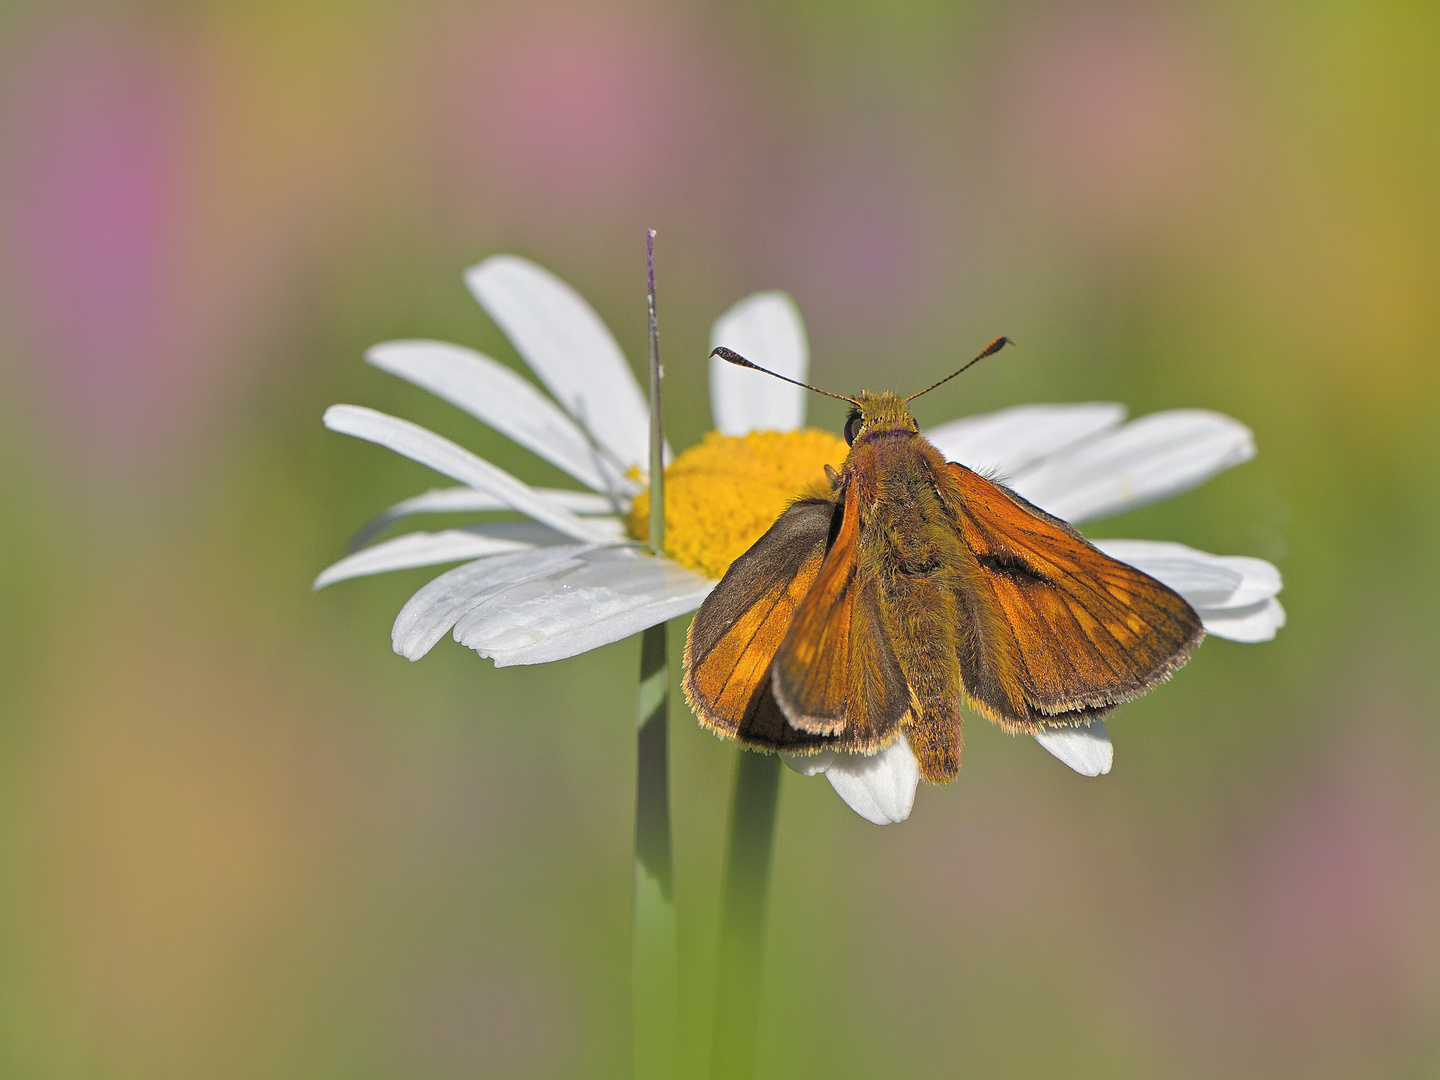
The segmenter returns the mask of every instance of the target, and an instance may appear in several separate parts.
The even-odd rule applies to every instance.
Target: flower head
[[[494,256],[468,271],[465,282],[551,395],[502,364],[462,346],[432,341],[393,341],[368,350],[369,362],[436,394],[568,473],[588,491],[536,488],[439,435],[399,418],[349,404],[329,408],[326,427],[390,447],[463,485],[424,492],[385,511],[356,534],[357,548],[396,521],[421,513],[520,512],[529,521],[477,521],[451,529],[410,533],[362,547],[321,573],[315,587],[394,569],[461,562],[420,589],[402,608],[391,631],[395,651],[416,661],[447,634],[501,666],[559,660],[620,639],[698,607],[730,562],[749,547],[795,497],[826,485],[823,466],[841,464],[847,447],[837,436],[804,429],[804,390],[712,358],[709,384],[717,431],[672,461],[666,450],[666,557],[653,557],[635,543],[645,535],[649,508],[640,478],[648,458],[649,409],[626,360],[606,327],[581,297],[553,275],[516,256]],[[1007,477],[1009,486],[1045,510],[1074,524],[1177,494],[1254,455],[1251,432],[1232,418],[1200,410],[1163,411],[1126,424],[1119,404],[1026,405],[944,424],[925,434],[947,459]],[[1277,569],[1259,559],[1210,555],[1176,543],[1113,539],[1096,545],[1184,595],[1213,635],[1240,641],[1266,641],[1284,622]],[[903,734],[876,754],[783,755],[792,768],[808,775],[822,771],[849,806],[876,824],[904,820],[910,813],[920,773]],[[799,314],[787,296],[771,292],[744,299],[716,322],[711,339],[793,379],[805,379],[809,352]],[[1035,738],[1074,770],[1091,776],[1109,772],[1113,750],[1102,720],[1049,730]]]
[[[716,579],[767,530],[799,494],[829,494],[824,467],[844,458],[847,448],[842,439],[814,428],[792,431],[759,431],[732,437],[713,430],[699,444],[681,453],[666,470],[666,553],[684,565]],[[641,541],[648,538],[649,494],[641,491],[627,520],[630,533]]]

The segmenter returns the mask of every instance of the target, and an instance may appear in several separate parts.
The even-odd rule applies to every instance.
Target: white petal
[[[1257,643],[1273,639],[1286,622],[1286,612],[1278,599],[1271,598],[1246,607],[1215,610],[1198,610],[1207,631],[1215,636],[1245,643]]]
[[[1124,406],[1114,403],[1097,402],[1066,405],[1039,404],[1018,406],[992,413],[968,417],[943,424],[924,434],[948,460],[958,462],[976,471],[995,472],[1008,477],[1041,458],[1119,425],[1127,415]]]
[[[503,666],[546,662],[571,656],[622,639],[642,629],[698,607],[715,583],[668,560],[647,555],[634,548],[607,548],[577,553],[581,565],[563,568],[544,577],[508,587],[465,613],[455,625],[456,640]]]
[[[895,742],[875,755],[867,756],[837,753],[834,761],[826,771],[827,778],[837,793],[850,807],[867,820],[880,825],[903,822],[911,812],[919,779],[918,763],[902,731]]]
[[[576,539],[598,541],[610,540],[604,529],[575,515],[550,501],[512,475],[442,437],[410,422],[360,406],[336,405],[327,409],[323,419],[328,428],[382,445],[453,478],[496,497],[511,508]]]
[[[723,346],[772,371],[799,381],[807,381],[809,353],[804,326],[793,299],[780,291],[756,293],[733,306],[713,324],[710,343],[712,349]],[[751,431],[794,431],[805,424],[805,390],[764,374],[732,365],[714,356],[710,360],[710,392],[712,413],[716,428],[725,435],[743,435]]]
[[[1264,560],[1250,557],[1213,555],[1178,543],[1136,540],[1102,540],[1094,542],[1102,551],[1141,570],[1175,590],[1195,608],[1208,632],[1223,638],[1250,643],[1271,640],[1285,622],[1285,611],[1275,596],[1283,589],[1279,569]]]
[[[1250,643],[1272,639],[1285,622],[1285,611],[1276,597],[1283,585],[1278,569],[1264,560],[1241,556],[1217,556],[1178,543],[1131,540],[1098,540],[1095,545],[1111,556],[1133,565],[1176,590],[1195,608],[1208,632],[1223,638]]]
[[[649,419],[647,402],[620,348],[606,326],[583,298],[560,279],[530,261],[509,254],[489,258],[466,272],[465,283],[551,393],[611,457],[622,473],[630,467],[648,468]]]
[[[835,761],[836,753],[833,749],[824,749],[818,753],[808,754],[780,751],[779,756],[783,763],[792,770],[802,775],[813,776],[829,769]]]
[[[1095,719],[1081,725],[1048,728],[1036,733],[1034,737],[1046,750],[1081,775],[1092,777],[1109,773],[1113,763],[1113,747],[1103,721]]]
[[[411,533],[388,540],[354,553],[329,567],[318,576],[313,587],[317,590],[338,581],[395,570],[473,559],[508,552],[563,543],[567,538],[545,526],[530,522],[497,522],[450,530]]]
[[[510,509],[507,505],[493,495],[468,487],[455,487],[442,489],[432,489],[420,495],[394,505],[362,526],[350,539],[347,546],[352,551],[359,549],[371,538],[396,521],[412,515],[435,513],[483,512]],[[580,515],[591,516],[610,515],[617,509],[610,497],[595,493],[549,488],[534,488],[536,492],[555,505]]]
[[[395,341],[372,346],[365,355],[371,364],[436,394],[560,468],[596,491],[629,493],[637,487],[612,466],[568,416],[525,378],[489,357],[468,348],[440,341]]]
[[[1251,430],[1228,416],[1201,410],[1173,410],[1147,416],[1051,456],[1011,476],[1011,486],[1030,501],[1064,520],[1075,522],[1129,509],[1188,490],[1214,475],[1253,457],[1255,450]]]
[[[415,593],[400,611],[392,629],[392,644],[395,652],[413,661],[425,655],[455,624],[458,618],[471,608],[499,592],[518,583],[533,580],[566,568],[580,566],[579,554],[590,549],[583,545],[567,545],[492,556],[458,567],[439,576]]]
[[[1099,540],[1093,542],[1101,551],[1146,573],[1178,592],[1198,611],[1203,608],[1224,607],[1245,583],[1245,575],[1240,568],[1227,566],[1224,559],[1191,549],[1183,545],[1164,542],[1121,540]]]
[[[1102,551],[1141,570],[1177,591],[1196,609],[1248,608],[1278,594],[1283,586],[1278,568],[1264,560],[1242,556],[1219,556],[1173,542],[1116,539],[1091,541]]]

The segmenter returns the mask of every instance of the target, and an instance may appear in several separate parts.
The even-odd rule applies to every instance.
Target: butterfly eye
[[[858,410],[852,410],[847,419],[844,430],[844,438],[848,445],[853,445],[854,440],[862,423],[862,416]]]

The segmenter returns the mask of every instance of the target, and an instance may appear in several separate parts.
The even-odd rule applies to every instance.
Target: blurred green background
[[[413,666],[390,652],[389,624],[426,569],[309,590],[367,516],[436,482],[422,467],[321,429],[326,404],[363,403],[428,424],[535,483],[560,475],[428,395],[363,365],[365,346],[395,337],[441,337],[519,361],[461,285],[461,270],[495,251],[534,257],[589,297],[635,361],[644,355],[643,227],[657,228],[670,438],[688,446],[709,426],[704,355],[712,318],[754,289],[786,288],[807,316],[816,381],[839,390],[921,386],[1004,332],[1022,346],[917,404],[922,424],[1028,401],[1117,400],[1140,412],[1194,405],[1232,414],[1255,429],[1260,457],[1177,499],[1089,527],[1092,535],[1165,538],[1278,563],[1291,624],[1265,646],[1210,640],[1174,682],[1114,716],[1115,772],[1093,781],[973,718],[959,780],[921,792],[910,822],[881,830],[857,818],[818,780],[784,777],[758,1068],[765,1077],[1434,1077],[1440,1069],[1440,619],[1440,366],[1440,7],[1414,3],[536,3],[117,3],[6,3],[0,15],[0,1076],[42,1078],[626,1076],[636,640],[551,666],[499,670],[448,640]],[[687,1069],[705,1061],[726,800],[735,755],[675,705],[672,756]],[[812,421],[837,429],[837,403],[811,399]]]

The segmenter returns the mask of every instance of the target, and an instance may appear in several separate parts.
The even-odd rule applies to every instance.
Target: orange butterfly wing
[[[771,667],[796,610],[820,574],[838,506],[829,500],[811,499],[794,503],[748,551],[736,560],[699,609],[687,634],[683,691],[700,723],[745,744],[771,749],[799,749],[826,745],[830,741],[790,727],[771,693]]]
[[[791,726],[811,734],[839,736],[836,744],[865,754],[883,746],[911,711],[911,693],[886,632],[880,610],[882,600],[879,582],[860,568],[858,557],[861,529],[857,483],[847,485],[840,527],[817,576],[799,606],[775,659],[772,680],[775,697]]]
[[[1186,601],[1162,583],[1094,548],[1066,523],[959,464],[947,464],[955,489],[946,495],[962,538],[979,563],[969,595],[961,594],[962,608],[979,614],[961,639],[960,660],[965,692],[979,711],[1013,730],[1032,731],[1041,726],[1095,716],[1148,690],[1183,664],[1205,633],[1198,617]]]

